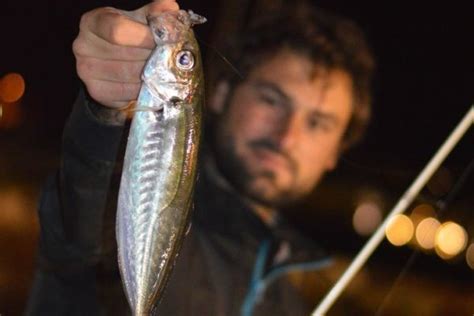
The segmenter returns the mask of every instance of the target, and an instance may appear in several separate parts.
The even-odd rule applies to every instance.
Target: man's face
[[[284,49],[268,61],[256,67],[243,82],[230,93],[221,85],[211,103],[212,110],[219,114],[216,124],[214,145],[218,167],[231,184],[241,193],[250,199],[268,206],[281,206],[293,201],[308,193],[317,183],[325,172],[335,167],[341,139],[350,119],[352,108],[352,83],[350,77],[344,72],[335,70],[324,74],[315,74],[315,67],[307,58]]]

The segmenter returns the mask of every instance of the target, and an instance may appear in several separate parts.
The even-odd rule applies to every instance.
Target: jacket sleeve
[[[107,209],[113,209],[115,190],[110,190],[111,182],[119,182],[119,173],[115,172],[116,168],[116,158],[122,143],[123,126],[105,124],[92,113],[88,98],[82,90],[76,101],[63,133],[62,153],[60,167],[56,174],[48,178],[41,197],[39,206],[40,234],[38,266],[26,314],[31,315],[64,315],[74,311],[78,313],[96,314],[91,309],[94,304],[94,290],[95,266],[99,261],[103,251],[104,221]]]

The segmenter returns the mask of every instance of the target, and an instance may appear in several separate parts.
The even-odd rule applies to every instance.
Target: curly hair
[[[259,17],[244,30],[228,45],[226,54],[229,58],[229,62],[240,72],[239,77],[231,67],[222,68],[217,76],[219,80],[226,80],[233,86],[248,75],[250,71],[283,49],[287,48],[310,59],[318,68],[328,71],[339,69],[347,73],[352,78],[354,100],[352,116],[342,142],[342,150],[347,149],[360,140],[365,132],[370,118],[371,108],[371,82],[375,64],[363,33],[354,22],[303,2],[291,3],[291,8]]]

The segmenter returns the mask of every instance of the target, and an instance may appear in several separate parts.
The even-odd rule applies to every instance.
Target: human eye
[[[306,121],[306,125],[309,131],[316,131],[320,130],[325,132],[329,132],[331,129],[331,124],[328,123],[324,118],[317,116],[309,116]]]
[[[270,95],[266,93],[260,93],[259,96],[260,100],[269,105],[274,106],[279,104],[279,100],[274,96]]]
[[[319,127],[320,126],[318,118],[314,117],[309,117],[306,122],[307,127],[309,130],[313,130]]]
[[[270,91],[263,90],[258,92],[258,97],[260,101],[266,105],[273,106],[279,106],[284,104],[284,100],[277,94]]]

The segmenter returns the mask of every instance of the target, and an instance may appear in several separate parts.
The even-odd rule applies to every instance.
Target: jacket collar
[[[240,248],[242,244],[255,252],[263,240],[269,240],[271,245],[268,261],[268,267],[317,261],[326,257],[325,253],[315,242],[298,231],[283,218],[279,216],[272,227],[267,226],[255,213],[239,194],[213,173],[212,169],[206,166],[207,161],[203,158],[196,191],[196,207],[194,215],[194,222],[211,234],[238,243]]]

